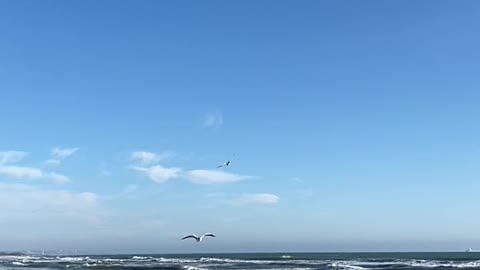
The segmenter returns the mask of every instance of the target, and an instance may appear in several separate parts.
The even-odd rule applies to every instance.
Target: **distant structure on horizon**
[[[480,250],[474,250],[470,248],[465,251],[467,252],[480,252]]]

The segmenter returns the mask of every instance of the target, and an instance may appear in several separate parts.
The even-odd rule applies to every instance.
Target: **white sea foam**
[[[221,258],[217,258],[203,257],[199,259],[202,262],[210,262],[229,263],[243,263],[260,264],[264,264],[281,263],[285,261],[269,260],[245,260],[237,259]]]
[[[438,268],[480,268],[480,260],[451,261],[449,260],[429,260],[407,259],[385,260],[372,261],[370,260],[322,260],[292,259],[283,254],[282,258],[274,259],[249,259],[214,257],[202,257],[198,258],[186,257],[174,257],[170,258],[150,256],[112,257],[103,256],[99,257],[77,256],[66,257],[40,256],[4,256],[0,257],[0,270],[2,269],[1,263],[7,263],[10,268],[15,267],[21,267],[28,270],[29,265],[36,263],[49,264],[62,264],[64,268],[92,267],[103,266],[118,269],[125,267],[139,267],[178,266],[186,270],[203,270],[221,267],[222,268],[230,268],[237,267],[244,264],[244,268],[292,270],[307,270],[325,268],[344,270],[363,270],[384,269],[399,266],[407,268],[411,267],[420,268],[429,268],[433,269]]]
[[[464,262],[445,261],[431,260],[408,260],[386,261],[373,262],[369,261],[359,261],[354,260],[350,261],[338,261],[332,262],[329,266],[334,268],[347,269],[373,269],[379,267],[384,267],[387,265],[400,265],[413,267],[426,268],[476,268],[480,267],[480,260]]]
[[[435,268],[439,267],[456,268],[473,268],[480,267],[480,260],[465,262],[440,261],[432,261],[418,260],[414,260],[416,261],[411,261],[409,265],[413,267]]]
[[[150,257],[138,256],[133,256],[132,259],[137,260],[144,260],[151,259],[154,257]]]
[[[90,258],[88,257],[57,257],[58,260],[62,261],[71,262],[75,262],[87,260]]]
[[[357,265],[341,262],[335,262],[337,263],[332,263],[328,266],[335,268],[336,269],[344,269],[359,270],[364,269],[366,268]]]
[[[182,268],[186,270],[206,270],[209,268],[204,268],[193,266],[183,266]]]

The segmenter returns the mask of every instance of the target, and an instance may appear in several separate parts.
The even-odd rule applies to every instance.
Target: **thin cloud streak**
[[[196,184],[202,184],[206,185],[215,184],[222,184],[231,183],[244,180],[255,178],[254,176],[241,175],[214,170],[203,170],[193,170],[186,173],[186,176],[189,181]]]

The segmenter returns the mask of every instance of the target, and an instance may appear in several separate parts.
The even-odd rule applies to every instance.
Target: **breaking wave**
[[[221,269],[264,270],[372,270],[385,269],[389,270],[424,269],[480,269],[480,258],[462,259],[414,259],[410,258],[394,259],[373,259],[363,258],[339,259],[334,256],[323,258],[303,256],[299,257],[290,255],[266,256],[254,256],[240,255],[230,256],[224,255],[220,257],[214,256],[210,257],[194,256],[143,256],[137,255],[131,256],[29,256],[0,256],[0,270],[9,269],[98,269],[161,269],[184,270],[217,270]]]

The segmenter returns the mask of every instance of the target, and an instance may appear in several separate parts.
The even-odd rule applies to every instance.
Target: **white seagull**
[[[200,242],[204,239],[203,238],[207,236],[212,237],[217,237],[214,234],[210,233],[207,233],[203,234],[203,235],[199,237],[193,234],[192,235],[188,235],[182,238],[181,240],[186,240],[184,239],[192,238],[196,240],[196,242]]]

